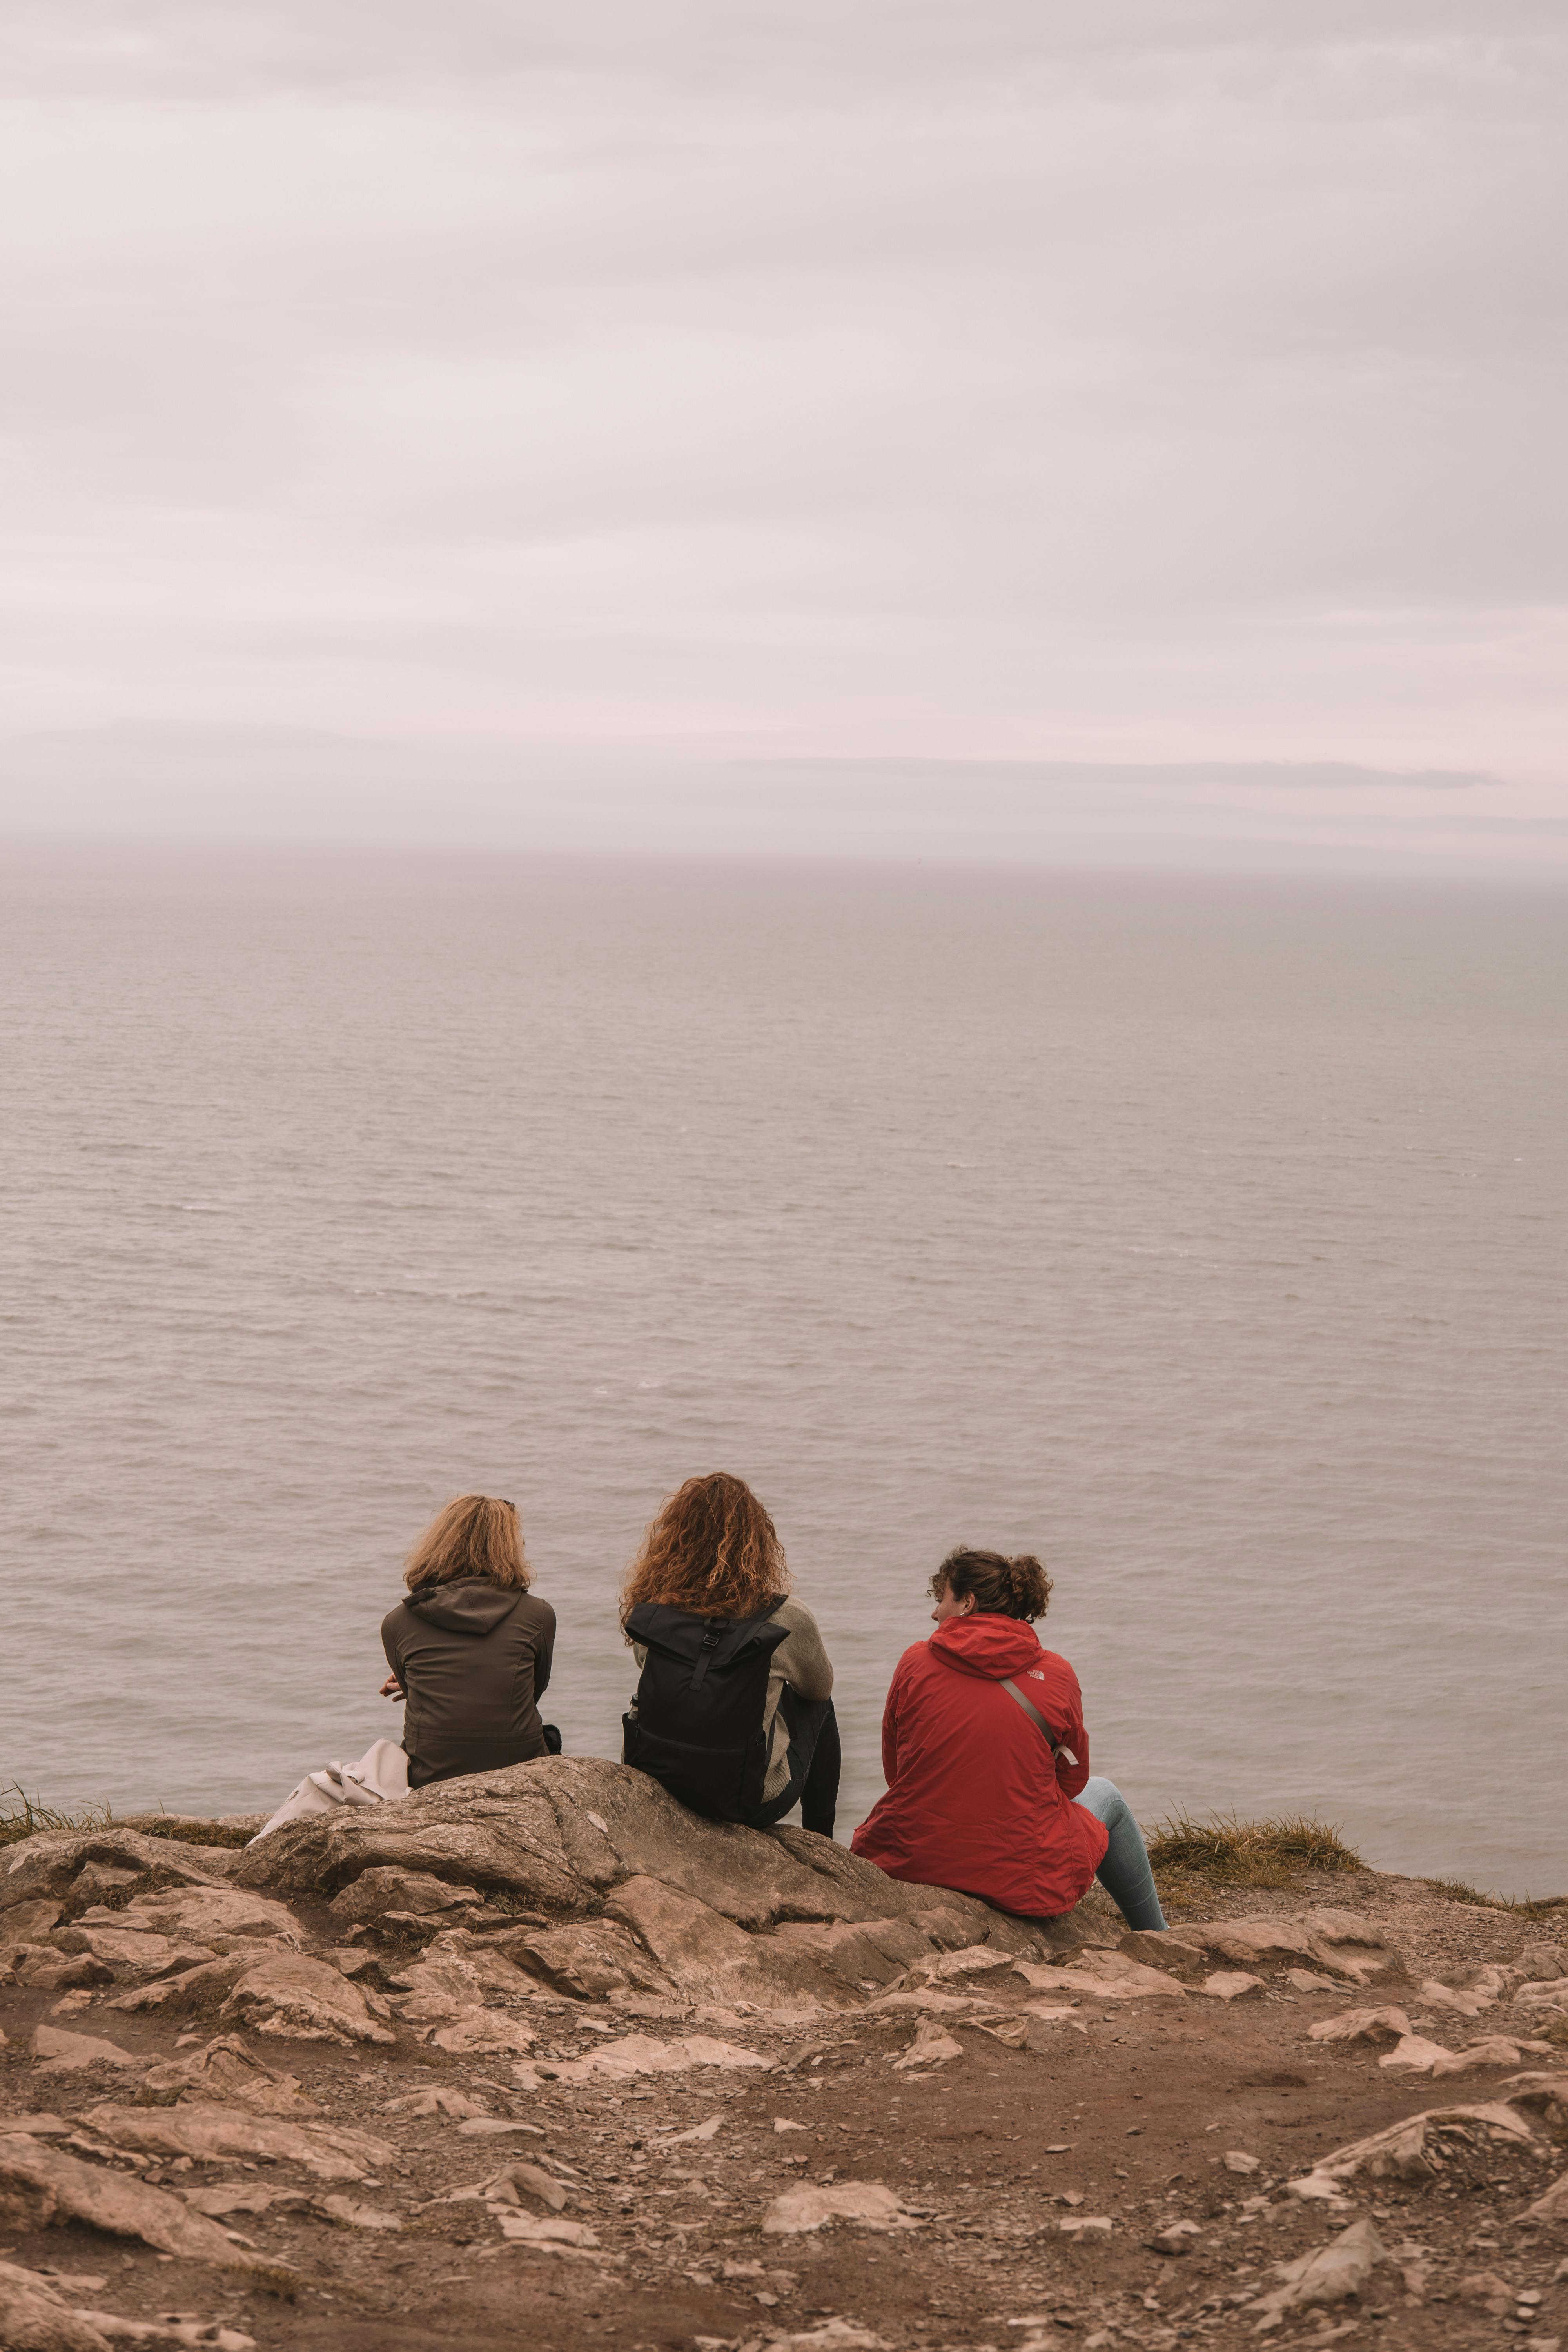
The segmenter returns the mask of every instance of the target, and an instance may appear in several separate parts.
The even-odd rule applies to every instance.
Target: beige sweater
[[[787,1784],[789,1727],[779,1712],[782,1695],[786,1683],[803,1701],[820,1702],[832,1696],[834,1672],[813,1614],[801,1601],[786,1597],[772,1613],[771,1621],[787,1626],[787,1637],[772,1654],[763,1723],[769,1740],[769,1759],[763,1784],[763,1802],[777,1797]],[[646,1663],[647,1650],[634,1642],[632,1647],[639,1670]]]

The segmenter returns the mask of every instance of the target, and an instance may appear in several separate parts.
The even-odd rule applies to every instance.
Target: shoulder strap
[[[1000,1685],[1034,1722],[1044,1735],[1053,1758],[1058,1754],[1061,1744],[1047,1719],[1012,1679],[1003,1679]]]

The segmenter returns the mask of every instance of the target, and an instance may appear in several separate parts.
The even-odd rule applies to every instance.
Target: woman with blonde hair
[[[537,1702],[548,1685],[555,1632],[554,1612],[532,1595],[517,1510],[510,1500],[469,1493],[449,1503],[415,1544],[405,1570],[408,1596],[388,1613],[381,1630],[390,1673],[381,1695],[406,1702],[404,1741],[411,1789],[465,1774],[488,1771],[561,1751],[560,1734],[541,1722]]]
[[[651,1521],[623,1589],[620,1620],[641,1670],[637,1699],[624,1719],[624,1759],[656,1779],[679,1801],[709,1818],[770,1827],[800,1802],[805,1828],[832,1836],[840,1769],[840,1747],[832,1701],[833,1670],[811,1612],[790,1596],[791,1578],[773,1520],[745,1482],[727,1473],[689,1478]]]

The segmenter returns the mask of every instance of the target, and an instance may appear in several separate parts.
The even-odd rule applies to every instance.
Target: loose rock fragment
[[[625,1927],[613,1920],[597,1919],[550,1928],[522,1925],[489,1939],[495,1950],[577,2000],[601,2000],[619,1991],[632,1990],[658,1996],[669,1994],[673,1990],[668,1976],[652,1962]]]
[[[1380,2057],[1378,2065],[1384,2069],[1429,2073],[1452,2055],[1446,2048],[1418,2034],[1411,2033],[1400,2038],[1394,2047]]]
[[[1250,2306],[1265,2327],[1278,2325],[1289,2310],[1340,2302],[1361,2294],[1377,2266],[1388,2257],[1370,2221],[1363,2220],[1353,2224],[1328,2244],[1297,2260],[1274,2266],[1280,2284]]]
[[[963,2046],[934,2019],[925,2017],[920,2022],[914,2038],[902,2053],[892,2062],[896,2069],[903,2070],[921,2065],[943,2063],[963,2056]]]
[[[1042,1969],[1020,1963],[1018,1970],[1035,1989],[1061,1996],[1088,1997],[1099,2000],[1125,2000],[1186,1997],[1186,1988],[1163,1969],[1146,1967],[1122,1951],[1085,1948],[1074,1954],[1071,1966]]]
[[[1564,2172],[1520,2218],[1521,2221],[1533,2223],[1568,2221],[1568,2172]]]
[[[428,1873],[393,1867],[375,1867],[363,1872],[333,1897],[330,1907],[342,1922],[373,1921],[395,1912],[422,1917],[479,1906],[483,1898],[473,1886],[453,1885]]]
[[[1471,1986],[1464,1988],[1451,1987],[1436,1979],[1424,1979],[1419,1988],[1420,1998],[1428,2005],[1442,2008],[1471,2019],[1495,2004],[1505,1982],[1500,1968],[1489,1967],[1479,1971]]]
[[[563,2210],[570,2200],[570,2192],[565,2185],[538,2165],[522,2159],[509,2164],[484,2184],[482,2193],[489,2198],[508,2189],[519,2199],[525,2195],[533,2197],[555,2212]]]
[[[1406,2012],[1395,2006],[1345,2011],[1338,2015],[1319,2021],[1309,2028],[1309,2038],[1323,2042],[1365,2042],[1373,2043],[1394,2043],[1410,2035],[1412,2031]]]
[[[526,2026],[501,2011],[477,2005],[462,2009],[448,2023],[435,2028],[428,2037],[433,2045],[453,2053],[525,2053],[531,2049],[535,2036]]]
[[[599,2046],[580,2060],[538,2061],[513,2069],[517,2080],[526,2087],[537,2087],[540,2077],[572,2083],[584,2083],[598,2078],[623,2078],[658,2073],[684,2072],[698,2066],[711,2065],[725,2068],[768,2068],[770,2062],[759,2054],[710,2036],[691,2035],[666,2044],[650,2036],[633,2034]]]
[[[110,2339],[70,2308],[48,2281],[11,2263],[0,2261],[0,2342],[11,2352],[107,2352]]]
[[[434,2087],[396,2097],[386,2103],[386,2113],[406,2112],[411,2117],[421,2118],[442,2115],[455,2120],[484,2116],[488,2111],[471,2101],[460,2092],[442,2087]]]
[[[317,2210],[325,2217],[345,2227],[383,2231],[398,2231],[401,2227],[399,2217],[384,2210],[363,2204],[340,2194],[333,2194],[319,2200]]]
[[[1262,1994],[1265,1989],[1262,1980],[1255,1975],[1243,1971],[1219,1971],[1210,1975],[1203,1982],[1199,1990],[1205,1995],[1227,2002]]]
[[[1071,2009],[1037,2002],[1028,2004],[1024,2011],[999,2021],[979,2020],[982,2029],[1007,2046],[1038,2053],[1056,2046],[1058,2034],[1063,2024],[1081,2033],[1088,2032],[1084,2022]]]
[[[395,2037],[372,2015],[372,2001],[384,2014],[386,2005],[349,1981],[327,1962],[295,1954],[279,1954],[258,1960],[239,1977],[223,2007],[223,2015],[237,2017],[258,2032],[304,2040],[390,2043]]]
[[[344,2126],[300,2123],[216,2104],[184,2103],[167,2108],[125,2107],[105,2105],[88,2109],[83,2121],[116,2147],[170,2157],[186,2156],[200,2162],[247,2158],[298,2162],[323,2179],[358,2180],[395,2159],[395,2149],[385,2141]]]
[[[83,2161],[36,2139],[0,2137],[0,2221],[11,2227],[34,2228],[75,2221],[119,2236],[134,2237],[169,2254],[247,2270],[262,2265],[240,2251],[214,2222],[189,2210],[181,2200],[158,2189]]]
[[[181,2186],[177,2192],[184,2202],[197,2211],[216,2220],[225,2220],[235,2214],[264,2214],[278,2205],[301,2207],[309,2204],[310,2199],[306,2191],[272,2189],[252,2182],[223,2182],[199,2187]]]
[[[584,2223],[536,2217],[521,2212],[505,2211],[497,2216],[504,2236],[510,2241],[538,2244],[595,2249],[599,2242],[594,2231]]]
[[[1480,2271],[1465,2274],[1458,2282],[1457,2292],[1462,2301],[1484,2306],[1492,2316],[1502,2316],[1513,2311],[1515,2300],[1514,2294],[1507,2281],[1495,2272]]]
[[[279,2074],[265,2066],[237,2035],[225,2035],[211,2040],[200,2051],[149,2069],[135,2095],[150,2104],[172,2104],[178,2100],[236,2100],[260,2112],[304,2117],[315,2116],[320,2111],[317,2104],[303,2093],[294,2074]]]
[[[881,2183],[851,2182],[840,2184],[803,2184],[773,2199],[763,2216],[762,2228],[764,2234],[802,2234],[814,2231],[837,2220],[848,2220],[878,2231],[915,2229],[919,2223],[906,2213],[897,2194]]]
[[[1498,2066],[1518,2065],[1520,2054],[1520,2044],[1504,2037],[1490,2036],[1468,2045],[1457,2052],[1444,2053],[1433,2063],[1431,2071],[1435,2080]]]
[[[41,2023],[34,2030],[33,2047],[41,2071],[75,2071],[103,2063],[121,2068],[139,2068],[145,2061],[107,2039],[76,2033]]]
[[[86,1912],[78,1923],[83,1929],[100,1924],[113,1929],[135,1928],[152,1930],[226,1951],[235,1942],[276,1941],[292,1945],[300,1941],[300,1926],[286,1905],[247,1890],[227,1886],[187,1885],[142,1894],[121,1912]]]
[[[721,2115],[715,2115],[697,2126],[661,2137],[657,2145],[663,2148],[689,2143],[707,2143],[713,2139],[722,2126],[723,2118]],[[775,2132],[781,2127],[779,2121],[775,2118]],[[784,2126],[788,2128],[804,2128],[804,2126]]]
[[[631,1929],[677,1990],[695,1999],[726,2001],[742,1998],[764,2007],[796,2006],[814,2001],[832,2006],[847,2006],[854,1998],[836,1974],[825,1969],[808,1953],[776,1938],[760,1939],[747,1934],[707,1903],[649,1876],[635,1876],[621,1883],[605,1907],[608,1915]]]
[[[1445,2126],[1477,2123],[1516,2143],[1531,2144],[1533,2136],[1529,2126],[1508,2105],[1500,2102],[1471,2105],[1454,2105],[1426,2110],[1319,2159],[1310,2174],[1289,2184],[1289,2193],[1299,2198],[1334,2197],[1340,2182],[1363,2173],[1369,2177],[1424,2180],[1433,2177],[1436,2169],[1428,2148],[1428,2137]]]

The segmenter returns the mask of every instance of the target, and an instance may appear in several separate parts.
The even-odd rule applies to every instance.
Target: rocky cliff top
[[[1375,2310],[1381,2344],[1468,2344],[1500,2316],[1543,2345],[1568,2305],[1568,1912],[1530,1921],[1381,1874],[1303,1878],[1292,1890],[1228,1894],[1165,1936],[1131,1935],[1101,1895],[1044,1929],[956,1893],[902,1885],[810,1832],[707,1824],[622,1765],[558,1758],[297,1822],[247,1848],[235,1824],[158,1823],[40,1834],[0,1852],[0,2344],[90,2351],[117,2341],[478,2347],[516,2341],[672,2347],[990,2345],[1238,2343],[1325,2311],[1338,2331]]]

